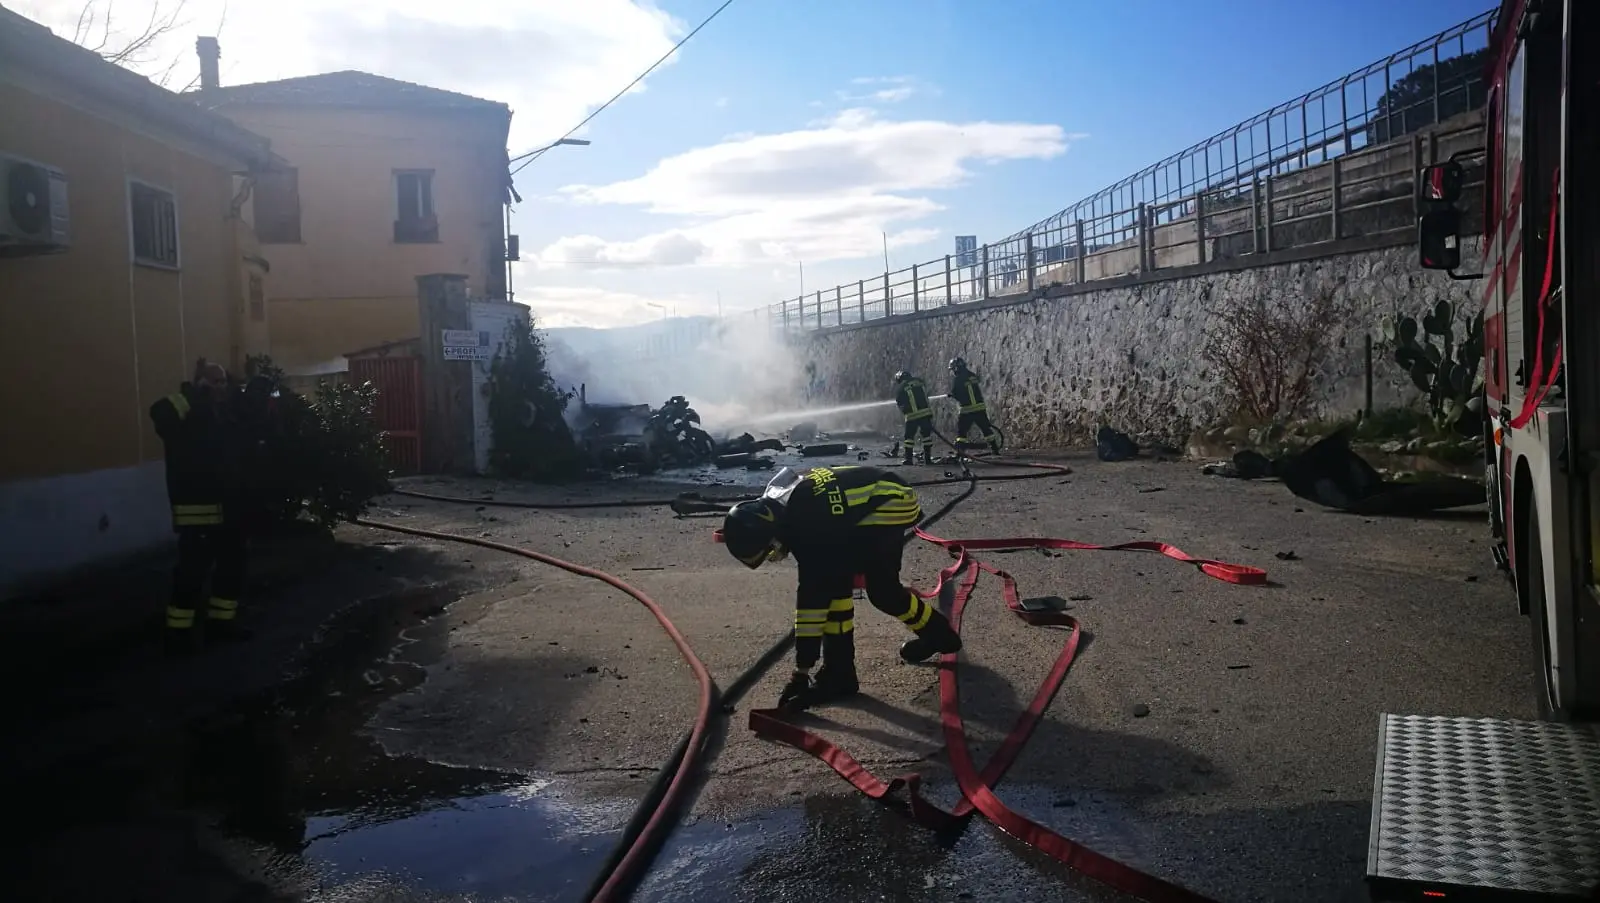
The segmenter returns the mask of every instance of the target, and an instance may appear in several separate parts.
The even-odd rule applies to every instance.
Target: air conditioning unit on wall
[[[0,256],[12,257],[65,251],[70,245],[70,223],[66,175],[60,170],[45,164],[0,152]]]

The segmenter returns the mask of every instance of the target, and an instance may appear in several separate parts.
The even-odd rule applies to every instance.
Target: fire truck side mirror
[[[1454,208],[1442,207],[1422,214],[1418,221],[1418,243],[1420,266],[1424,269],[1453,271],[1459,268],[1461,263],[1460,234],[1460,215]]]
[[[1461,198],[1464,179],[1464,168],[1458,163],[1452,160],[1447,162],[1426,166],[1420,171],[1417,183],[1420,200],[1433,203],[1454,204]]]

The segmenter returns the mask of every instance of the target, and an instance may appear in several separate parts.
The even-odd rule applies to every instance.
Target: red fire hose
[[[673,825],[666,816],[677,811],[682,799],[699,767],[704,748],[704,738],[716,706],[717,692],[707,668],[660,606],[643,592],[612,575],[528,549],[483,539],[361,519],[356,521],[359,525],[430,539],[468,544],[528,558],[585,577],[601,581],[627,594],[647,608],[670,638],[693,673],[699,689],[698,707],[684,755],[660,802],[627,853],[605,882],[595,900],[608,901],[619,899],[618,889],[633,878],[642,865],[642,861]]]
[[[1066,676],[1078,650],[1081,634],[1077,620],[1064,612],[1027,610],[1022,606],[1014,577],[972,556],[969,549],[1048,549],[1154,551],[1179,561],[1196,565],[1205,574],[1238,585],[1265,584],[1265,570],[1193,557],[1166,543],[1142,541],[1103,546],[1050,538],[946,540],[917,529],[918,537],[945,548],[956,561],[940,571],[935,588],[917,594],[933,599],[956,574],[966,572],[955,592],[949,619],[959,633],[962,616],[981,571],[1000,577],[1006,607],[1029,624],[1067,627],[1069,634],[1050,672],[997,751],[981,771],[972,760],[961,715],[957,679],[958,653],[943,656],[940,673],[940,710],[951,769],[962,792],[962,802],[947,812],[920,795],[921,776],[914,773],[883,781],[834,744],[785,720],[785,713],[777,709],[751,710],[748,725],[757,735],[793,746],[818,758],[868,797],[881,801],[902,787],[907,789],[912,817],[925,826],[939,830],[950,828],[979,811],[1002,830],[1072,868],[1119,891],[1153,903],[1208,903],[1208,898],[1096,852],[1026,818],[1005,805],[993,791],[1017,758]]]
[[[913,817],[934,829],[952,826],[980,811],[1002,830],[1084,874],[1121,891],[1155,903],[1209,903],[1205,897],[1088,849],[1016,813],[999,800],[993,790],[1014,762],[1069,671],[1080,642],[1078,621],[1063,612],[1027,610],[1022,606],[1013,576],[971,556],[969,549],[1044,549],[1153,551],[1195,566],[1212,577],[1240,585],[1265,584],[1266,574],[1261,569],[1193,557],[1172,546],[1150,540],[1103,546],[1051,538],[945,540],[918,528],[915,535],[946,549],[955,561],[939,572],[937,586],[923,596],[933,599],[956,574],[966,572],[955,592],[949,621],[959,632],[962,614],[981,571],[1001,578],[1006,606],[1029,624],[1068,627],[1068,637],[1051,671],[998,750],[980,772],[967,747],[956,678],[957,654],[943,656],[940,675],[942,720],[952,768],[964,800],[948,813],[920,796],[921,775],[911,774],[883,782],[833,743],[785,721],[778,709],[752,710],[748,724],[758,735],[783,742],[816,756],[869,797],[882,800],[904,785],[908,789]],[[699,707],[681,757],[663,795],[633,842],[592,899],[604,903],[624,899],[667,831],[700,765],[706,732],[718,704],[718,692],[707,669],[660,606],[641,591],[614,576],[528,549],[484,539],[361,519],[359,525],[435,540],[464,543],[529,558],[615,587],[646,607],[666,632],[693,672],[699,688]],[[1058,465],[1008,461],[1005,466],[1023,466],[1047,471],[1070,472]],[[481,500],[439,499],[482,504]]]

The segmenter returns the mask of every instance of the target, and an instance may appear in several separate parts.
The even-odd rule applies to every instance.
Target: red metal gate
[[[382,358],[357,358],[349,362],[351,382],[357,385],[370,381],[377,389],[376,405],[378,424],[386,433],[385,445],[391,469],[398,474],[416,474],[421,470],[422,427],[423,413],[420,359],[415,357],[386,357]]]

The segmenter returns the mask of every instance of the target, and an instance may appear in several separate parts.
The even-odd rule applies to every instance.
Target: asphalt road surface
[[[1276,485],[1203,477],[1194,463],[1102,463],[1078,457],[1069,476],[983,486],[936,527],[945,537],[1055,536],[1097,543],[1160,539],[1193,554],[1266,568],[1270,586],[1230,586],[1154,553],[1029,551],[985,556],[1017,578],[1025,595],[1063,596],[1092,638],[999,794],[1015,809],[1087,845],[1222,901],[1360,901],[1379,713],[1533,716],[1527,627],[1491,560],[1482,510],[1429,519],[1370,519],[1315,509]],[[245,766],[217,766],[225,788],[186,806],[204,814],[203,842],[227,869],[252,876],[253,900],[578,901],[640,794],[693,718],[697,689],[688,668],[643,606],[605,585],[531,562],[351,527],[345,541],[456,562],[474,577],[436,581],[420,621],[345,663],[309,697],[275,713],[277,728],[217,739],[223,748],[265,748]],[[743,713],[773,703],[788,669],[783,661],[750,693],[714,744],[710,778],[635,898],[642,901],[1118,900],[976,819],[959,837],[937,837],[890,808],[866,801],[817,760],[750,735]],[[529,547],[617,575],[658,600],[723,685],[789,630],[795,570],[787,563],[749,572],[710,539],[715,519],[673,517],[662,508],[548,511],[436,503],[396,496],[384,500],[371,518]],[[863,700],[819,711],[808,721],[883,777],[919,771],[944,803],[956,802],[938,721],[936,670],[899,663],[900,624],[865,607],[856,616]],[[968,609],[960,691],[977,761],[984,761],[1061,649],[1060,631],[1026,626],[1004,609],[996,580],[985,578]],[[568,500],[576,495],[483,481],[429,480],[412,488],[473,498]],[[924,542],[907,551],[907,580],[926,585],[949,558]],[[583,499],[672,494],[642,482],[586,490]],[[237,787],[262,785],[263,760],[279,793],[245,806]],[[955,485],[922,491],[929,511],[961,491]]]

